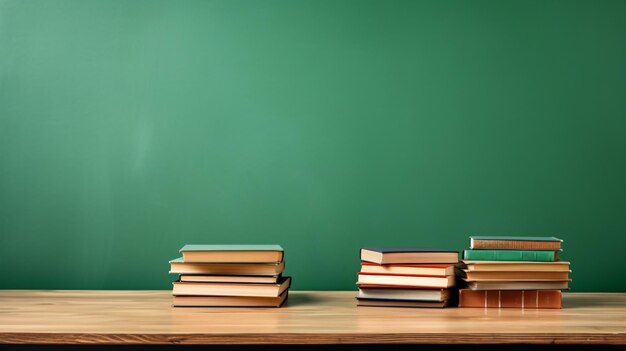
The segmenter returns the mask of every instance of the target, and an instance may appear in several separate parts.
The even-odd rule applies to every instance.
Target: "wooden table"
[[[390,344],[552,344],[626,344],[626,293],[564,293],[564,310],[469,309],[465,308],[427,309],[355,307],[355,292],[291,292],[288,305],[282,308],[172,308],[170,291],[46,291],[0,290],[0,344],[361,344],[365,343]]]

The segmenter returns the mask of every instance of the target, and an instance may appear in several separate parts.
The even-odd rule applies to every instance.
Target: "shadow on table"
[[[314,294],[301,293],[299,294],[289,294],[287,302],[282,307],[294,307],[304,305],[312,305],[316,303],[320,302],[321,298],[315,296]]]

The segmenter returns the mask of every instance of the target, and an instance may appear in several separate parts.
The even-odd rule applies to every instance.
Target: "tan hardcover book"
[[[566,280],[568,279],[569,271],[561,272],[546,272],[536,271],[532,272],[512,271],[508,271],[504,272],[500,271],[476,271],[458,270],[459,275],[466,281],[493,281],[497,280],[508,281],[537,281]]]
[[[189,296],[246,296],[269,297],[277,297],[290,287],[291,277],[282,277],[277,284],[260,284],[238,283],[207,283],[185,282],[178,281],[173,283],[173,289],[172,294],[176,296],[188,295]]]
[[[225,283],[257,283],[276,284],[279,278],[278,276],[235,276],[213,275],[181,275],[179,279],[183,282],[202,282]]]
[[[183,256],[184,262],[195,263],[274,263],[283,261],[283,250],[281,246],[277,245],[185,245],[180,251]]]
[[[361,260],[379,264],[402,264],[406,263],[410,264],[437,263],[458,263],[458,252],[454,251],[425,248],[388,247],[368,247],[361,249]]]
[[[173,306],[176,307],[278,307],[282,306],[287,299],[288,295],[288,291],[286,291],[277,297],[266,297],[216,296],[173,296]]]
[[[474,261],[464,260],[457,266],[468,271],[501,271],[505,272],[516,271],[526,271],[524,272],[537,271],[564,272],[570,272],[570,262],[563,261],[549,262],[531,262],[509,261]]]
[[[171,268],[170,273],[177,274],[193,274],[216,275],[254,275],[277,276],[283,272],[285,265],[284,261],[277,263],[192,263],[184,262],[182,257],[177,259],[170,261]]]
[[[418,287],[437,288],[448,288],[454,286],[455,282],[454,276],[439,277],[425,276],[392,275],[387,275],[364,273],[359,273],[357,285],[364,285],[369,286],[373,285],[390,286]]]
[[[443,276],[454,275],[454,264],[415,264],[417,265],[405,264],[381,265],[368,262],[362,262],[361,271],[363,273],[386,274],[411,275],[436,276]]]
[[[474,290],[567,290],[570,279],[563,281],[475,281],[467,283],[469,289]]]
[[[451,295],[451,289],[405,289],[383,288],[360,288],[357,298],[370,299],[397,300],[405,300],[410,301],[414,300],[423,301],[443,301],[449,299]]]
[[[504,236],[470,236],[470,245],[471,249],[509,250],[535,250],[560,251],[562,242],[563,240],[553,237],[526,237]]]
[[[459,307],[492,308],[510,308],[533,309],[557,309],[562,308],[562,296],[561,291],[557,290],[492,290],[478,291],[466,289],[459,290]]]
[[[411,301],[393,300],[371,299],[367,299],[357,298],[357,306],[380,307],[405,307],[428,308],[441,308],[446,307],[450,304],[450,300],[440,301]]]

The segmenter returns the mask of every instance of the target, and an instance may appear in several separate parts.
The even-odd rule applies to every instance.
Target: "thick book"
[[[361,249],[361,260],[379,264],[408,264],[435,263],[458,263],[458,251],[443,250],[428,248],[387,247],[367,247]]]
[[[464,260],[457,266],[468,271],[500,271],[504,272],[517,271],[522,271],[526,272],[535,271],[562,272],[570,272],[570,263],[565,261],[545,262],[531,262],[509,261],[474,261]]]
[[[283,261],[284,251],[280,245],[186,245],[179,250],[183,256],[184,262],[195,263],[274,263]]]
[[[452,294],[450,289],[404,289],[382,288],[360,288],[357,296],[358,298],[371,299],[399,300],[416,301],[441,301],[448,300]]]
[[[184,262],[182,257],[170,261],[170,273],[177,274],[194,274],[217,275],[254,275],[277,276],[283,272],[285,265],[284,261],[277,263],[194,263]]]
[[[359,273],[357,283],[359,286],[363,285],[370,286],[374,285],[389,286],[415,287],[434,288],[448,288],[454,286],[456,277],[452,276],[437,277],[427,276],[392,275],[388,275],[365,273]]]
[[[362,262],[361,272],[364,273],[389,274],[412,275],[437,276],[445,276],[454,274],[454,264],[403,264],[383,265],[367,262]]]
[[[450,300],[438,301],[411,301],[395,300],[375,299],[371,299],[357,298],[357,306],[380,307],[404,307],[427,308],[441,308],[446,307],[450,305]]]
[[[189,296],[246,296],[269,297],[276,297],[280,295],[289,288],[291,281],[291,277],[283,277],[275,284],[232,283],[208,283],[186,282],[177,281],[173,283],[173,289],[172,294],[176,296],[188,295]]]
[[[531,261],[552,262],[558,260],[557,252],[553,251],[533,251],[511,250],[464,250],[464,260],[475,260],[498,261]]]
[[[283,305],[287,299],[288,295],[288,291],[286,291],[277,297],[268,297],[216,296],[173,296],[173,306],[176,307],[279,307]]]
[[[559,272],[549,272],[533,271],[529,272],[519,271],[479,271],[457,270],[458,275],[462,277],[466,281],[497,281],[495,280],[504,281],[551,281],[556,280],[560,281],[568,279],[569,271]]]
[[[569,280],[565,280],[563,281],[477,281],[467,282],[467,287],[472,290],[568,290]]]
[[[475,249],[517,250],[539,250],[560,251],[563,240],[553,237],[530,237],[508,236],[470,236],[470,248]]]
[[[279,276],[253,276],[219,275],[180,275],[180,281],[185,282],[201,282],[224,283],[258,283],[275,284],[278,282]]]
[[[459,307],[486,308],[507,308],[530,309],[558,309],[562,308],[562,296],[561,291],[557,290],[492,290],[478,291],[466,289],[459,290]]]

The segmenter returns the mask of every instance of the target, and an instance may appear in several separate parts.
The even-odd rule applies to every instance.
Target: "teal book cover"
[[[550,262],[556,261],[558,258],[556,251],[534,251],[512,250],[464,250],[464,260],[474,260],[497,261],[527,261]]]

